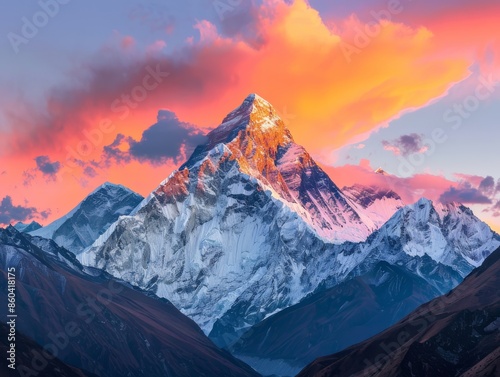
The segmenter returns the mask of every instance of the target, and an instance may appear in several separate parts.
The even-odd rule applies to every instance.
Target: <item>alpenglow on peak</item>
[[[258,126],[264,131],[276,127],[285,130],[283,122],[272,104],[257,94],[253,93],[246,97],[241,105],[227,115],[222,122],[218,129],[234,129],[236,126],[246,128],[254,126]]]
[[[255,152],[260,149],[264,155],[275,156],[280,146],[283,147],[293,142],[293,138],[290,132],[287,128],[275,109],[269,102],[256,94],[250,94],[244,100],[241,105],[232,111],[225,117],[220,125],[207,134],[207,142],[198,146],[193,154],[190,158],[180,169],[181,171],[185,166],[191,167],[204,158],[212,150],[218,146],[223,145],[227,147],[236,147],[241,150],[248,152],[250,148]],[[253,157],[256,153],[251,153]]]

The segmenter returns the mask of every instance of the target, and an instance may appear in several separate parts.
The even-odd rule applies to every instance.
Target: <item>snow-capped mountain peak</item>
[[[241,299],[250,295],[249,304],[252,308],[262,306],[262,310],[252,315],[252,319],[232,318],[237,322],[258,320],[273,311],[287,306],[303,297],[301,277],[306,255],[314,244],[315,253],[326,254],[325,241],[341,244],[347,240],[362,241],[374,230],[373,224],[365,224],[351,203],[303,147],[294,142],[290,132],[270,104],[257,96],[251,95],[224,119],[223,123],[207,135],[206,142],[196,148],[189,160],[171,175],[128,216],[123,216],[95,241],[95,243],[78,258],[85,264],[101,268],[136,285],[150,289],[163,297],[169,297],[182,311],[194,318],[208,334],[217,320],[226,315],[230,317]],[[321,275],[315,274],[313,284],[305,290],[310,291],[321,279]]]
[[[238,173],[248,175],[265,191],[269,191],[272,196],[302,218],[318,235],[326,240],[339,243],[346,241],[363,241],[376,227],[371,220],[367,223],[363,222],[360,215],[344,196],[340,190],[303,147],[296,144],[290,132],[271,104],[256,94],[250,94],[241,105],[226,116],[220,126],[208,133],[206,143],[197,147],[192,155],[177,173],[185,177],[170,177],[178,190],[189,174],[183,170],[198,171],[198,188],[207,188],[202,182],[209,182],[214,176],[226,171],[222,166],[236,161]],[[172,183],[165,182],[165,187],[157,189],[158,194],[172,189]],[[188,193],[186,188],[177,193]]]
[[[375,235],[380,241],[372,241],[372,246],[384,239],[386,244],[394,244],[395,240],[402,246],[402,251],[410,257],[422,258],[426,255],[436,262],[453,268],[465,276],[472,268],[480,265],[500,244],[500,237],[489,228],[487,224],[478,219],[470,209],[459,203],[451,203],[447,204],[437,203],[425,198],[421,198],[415,203],[399,210]],[[388,253],[387,247],[382,253]]]
[[[250,128],[255,127],[259,127],[263,131],[267,131],[273,128],[277,127],[279,132],[284,130],[281,124],[271,121],[273,120],[278,118],[277,113],[273,106],[267,101],[258,95],[254,93],[246,97],[242,104],[226,116],[219,127],[221,131],[231,129],[239,124],[241,126],[240,120],[246,118],[251,117],[253,121],[259,119],[263,120],[267,119],[271,120],[270,122],[247,122],[246,127]]]
[[[88,193],[87,197],[92,195],[100,191],[116,192],[121,191],[130,193],[135,194],[133,191],[126,187],[120,184],[117,184],[106,181],[95,189],[89,194]]]
[[[208,134],[206,143],[198,147],[190,158],[179,170],[185,167],[193,168],[195,164],[206,157],[209,152],[221,144],[226,145],[236,158],[245,159],[249,162],[254,162],[252,168],[260,169],[259,161],[267,156],[272,158],[276,156],[279,147],[287,145],[293,141],[291,134],[271,104],[255,94],[250,94],[240,106],[228,114],[219,126]]]
[[[405,205],[402,199],[397,193],[390,189],[373,186],[365,186],[360,184],[356,184],[350,187],[344,187],[342,191],[353,204],[359,213],[363,215],[366,223],[372,222],[375,229],[377,229],[387,222],[395,213]]]
[[[45,227],[41,228],[29,233],[32,235],[54,240],[59,246],[64,247],[77,254],[81,252],[87,247],[91,245],[104,231],[122,215],[127,215],[142,201],[143,197],[135,193],[126,187],[106,182],[95,189],[81,202],[68,213]]]

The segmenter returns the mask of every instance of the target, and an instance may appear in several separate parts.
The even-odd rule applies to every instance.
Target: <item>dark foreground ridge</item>
[[[500,297],[498,289],[500,285],[500,248],[486,260],[482,266],[476,269],[453,291],[422,306],[399,323],[366,341],[333,355],[317,359],[302,371],[297,377],[311,377],[346,376],[359,377],[363,376],[394,377],[429,376],[452,377],[500,377]]]

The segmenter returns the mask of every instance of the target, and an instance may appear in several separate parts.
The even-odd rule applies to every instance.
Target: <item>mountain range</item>
[[[431,201],[423,199],[415,204],[402,208],[378,231],[371,235],[365,243],[350,246],[348,250],[339,252],[339,256],[346,267],[338,264],[335,271],[310,295],[298,303],[256,324],[244,333],[235,345],[229,346],[233,352],[259,371],[272,369],[276,375],[287,376],[293,375],[308,363],[319,356],[339,351],[387,328],[419,306],[457,286],[474,267],[481,265],[485,257],[500,245],[498,236],[474,216],[470,210],[458,204],[434,205]],[[348,268],[344,274],[339,274],[339,268]]]
[[[414,203],[404,203],[396,191],[381,187],[357,185],[339,188],[303,147],[297,144],[271,104],[252,93],[213,130],[186,161],[145,198],[124,187],[108,183],[97,188],[65,216],[38,230],[35,224],[19,224],[0,231],[0,260],[2,267],[15,266],[21,271],[21,310],[28,321],[18,328],[29,343],[46,345],[50,331],[64,331],[64,323],[75,321],[84,327],[79,339],[63,349],[50,367],[76,371],[79,375],[118,376],[194,375],[207,376],[293,376],[311,361],[305,375],[322,375],[324,363],[338,364],[337,356],[313,362],[318,357],[357,348],[356,344],[389,328],[423,304],[455,288],[500,246],[500,237],[461,203],[439,203],[423,198]],[[121,290],[108,305],[98,305],[90,325],[78,317],[79,304],[103,291],[107,284],[117,284]],[[106,361],[99,364],[94,361],[104,356]],[[386,174],[381,168],[375,173]]]
[[[331,288],[309,296],[298,303],[267,318],[250,329],[230,348],[231,353],[251,365],[262,374],[273,374],[279,376],[294,376],[304,367],[318,357],[337,352],[366,339],[386,329],[408,314],[418,306],[439,296],[439,292],[423,279],[402,267],[391,265],[386,262],[379,262],[369,273],[345,281]]]
[[[455,286],[500,245],[500,238],[464,206],[454,203],[444,205],[424,199],[405,207],[397,194],[389,190],[358,186],[341,190],[302,147],[295,143],[291,134],[270,104],[257,95],[250,95],[213,130],[187,161],[164,181],[128,216],[122,216],[88,248],[77,257],[83,264],[102,269],[117,277],[168,299],[185,314],[196,321],[206,334],[220,346],[229,346],[254,325],[277,312],[298,303],[306,296],[332,287],[348,279],[368,273],[381,261],[400,266],[424,279],[440,293],[445,293]]]

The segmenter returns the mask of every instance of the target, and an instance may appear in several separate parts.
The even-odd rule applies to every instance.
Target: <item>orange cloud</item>
[[[443,193],[451,187],[458,187],[459,183],[450,180],[443,176],[427,174],[420,174],[407,178],[400,178],[396,176],[388,174],[385,175],[376,173],[368,160],[362,160],[359,165],[346,165],[339,167],[335,167],[321,164],[321,166],[339,187],[350,186],[357,184],[369,186],[374,185],[383,188],[394,190],[401,196],[405,203],[412,203],[423,197],[430,199],[437,202]]]

